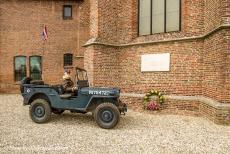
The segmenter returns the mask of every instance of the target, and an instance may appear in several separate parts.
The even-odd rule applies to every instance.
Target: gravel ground
[[[127,115],[122,117],[117,127],[111,130],[107,130],[99,128],[90,114],[83,115],[81,114],[72,114],[66,111],[62,116],[52,115],[52,120],[46,124],[36,124],[29,119],[28,106],[22,106],[22,98],[18,95],[0,95],[0,153],[70,153],[75,153],[79,154],[84,153],[153,153],[192,153],[196,154],[201,153],[221,153],[225,154],[230,153],[230,127],[217,125],[200,117],[194,117],[174,115],[158,115],[128,111]]]

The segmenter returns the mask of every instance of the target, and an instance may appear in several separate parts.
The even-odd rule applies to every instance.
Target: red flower
[[[150,110],[158,110],[159,108],[157,103],[155,102],[151,102],[147,105],[147,109]]]

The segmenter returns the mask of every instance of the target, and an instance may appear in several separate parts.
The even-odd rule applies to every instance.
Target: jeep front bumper
[[[125,112],[127,112],[127,105],[126,104],[121,102],[122,101],[119,101],[119,105],[118,108],[121,114],[123,113],[125,116]]]

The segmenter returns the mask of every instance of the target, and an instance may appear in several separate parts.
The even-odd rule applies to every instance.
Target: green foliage
[[[151,91],[147,92],[144,98],[144,103],[146,104],[150,102],[151,101],[151,97],[154,96],[158,97],[157,98],[158,103],[161,105],[165,102],[165,99],[162,93],[158,91],[153,90],[149,90]]]

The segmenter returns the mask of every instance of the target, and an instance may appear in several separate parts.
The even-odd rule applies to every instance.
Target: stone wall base
[[[208,98],[203,97],[199,96],[185,96],[180,99],[176,96],[176,97],[167,96],[165,102],[162,106],[162,110],[158,111],[157,114],[177,114],[182,115],[199,116],[203,117],[212,121],[217,124],[224,125],[230,125],[230,104],[225,104],[217,102]],[[121,101],[122,101],[128,105],[128,109],[133,109],[131,110],[143,112],[144,111],[143,98],[145,96],[139,95],[135,95],[137,96],[131,95],[127,95],[123,94],[122,96],[121,94]]]

